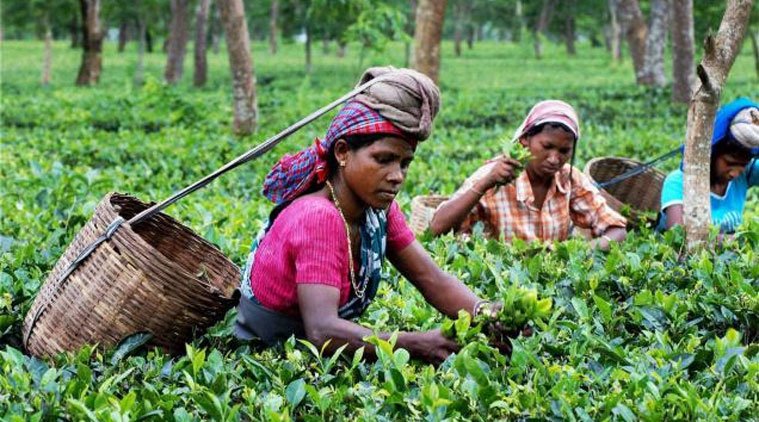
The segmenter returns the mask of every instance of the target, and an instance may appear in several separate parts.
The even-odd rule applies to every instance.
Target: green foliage
[[[266,56],[267,45],[253,42],[261,120],[260,133],[242,139],[230,136],[231,94],[226,55],[209,55],[210,80],[206,89],[191,89],[189,79],[172,88],[160,83],[165,55],[146,54],[147,85],[137,90],[130,85],[135,50],[118,55],[113,44],[105,42],[104,69],[100,87],[72,87],[81,55],[63,43],[55,43],[53,81],[47,89],[38,86],[40,43],[3,41],[0,165],[0,419],[5,420],[398,420],[703,420],[750,420],[757,415],[759,298],[759,226],[755,195],[748,205],[746,220],[735,239],[692,256],[681,257],[683,234],[680,229],[661,235],[643,229],[604,254],[578,238],[550,246],[517,242],[507,245],[480,236],[419,239],[439,265],[484,297],[495,300],[512,285],[536,291],[537,297],[554,301],[552,309],[529,337],[516,337],[510,358],[480,341],[472,341],[437,368],[414,360],[391,340],[371,339],[379,354],[375,363],[362,360],[363,352],[329,355],[307,343],[291,340],[277,349],[263,350],[235,341],[230,329],[234,311],[176,356],[142,348],[138,336],[111,350],[84,349],[43,361],[22,354],[20,342],[21,321],[52,266],[92,214],[95,204],[109,191],[129,192],[145,200],[161,200],[349,89],[358,77],[356,69],[332,57],[315,57],[312,76],[304,78],[301,46],[286,44],[276,56]],[[431,139],[419,145],[399,202],[407,212],[411,196],[433,192],[449,194],[485,160],[503,151],[502,136],[512,132],[537,100],[557,97],[574,105],[582,119],[583,137],[578,144],[578,166],[595,155],[620,155],[644,160],[671,149],[684,138],[685,107],[670,104],[668,91],[634,87],[629,66],[611,66],[605,53],[578,42],[578,59],[567,60],[561,47],[547,45],[544,60],[535,63],[530,48],[500,43],[480,43],[463,58],[453,57],[445,43],[441,79],[443,106]],[[249,244],[271,207],[260,194],[261,180],[279,155],[302,148],[323,134],[330,118],[326,116],[282,143],[261,160],[242,167],[168,209],[169,213],[216,245],[237,264],[243,263]],[[399,273],[388,266],[376,299],[359,322],[379,331],[436,328],[445,321]],[[723,94],[724,101],[756,91],[751,53],[747,48],[736,62]],[[366,59],[368,65],[403,64],[402,44],[393,42],[385,52]]]
[[[503,306],[500,312],[496,313],[492,310],[488,310],[477,317],[484,321],[496,319],[509,329],[518,331],[529,322],[534,321],[538,322],[550,317],[552,306],[552,302],[551,298],[545,298],[538,300],[537,290],[533,289],[529,289],[516,285],[511,285],[499,294],[498,299]]]
[[[504,142],[505,146],[504,150],[504,154],[508,157],[513,159],[519,161],[520,165],[520,170],[524,169],[532,158],[532,155],[528,148],[525,147],[522,143],[517,140],[513,141],[509,140]]]
[[[483,323],[479,321],[473,321],[471,314],[464,310],[460,310],[456,320],[445,318],[441,325],[441,331],[444,336],[455,340],[460,344],[465,345],[475,340],[482,339],[479,335],[482,331]]]

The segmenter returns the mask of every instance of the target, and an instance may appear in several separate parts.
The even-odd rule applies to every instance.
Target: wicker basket
[[[418,196],[413,198],[411,204],[412,213],[411,216],[410,225],[413,231],[417,234],[421,234],[425,232],[429,226],[436,209],[440,204],[449,199],[449,196],[437,195],[429,195],[427,196]]]
[[[64,280],[60,277],[82,250],[103,234],[107,226],[119,216],[128,219],[149,206],[131,196],[113,193],[106,196],[96,209],[92,219],[85,225],[52,270],[25,318],[23,332],[27,350],[35,356],[49,356],[59,352],[75,350],[85,344],[97,344],[107,347],[136,332],[148,331],[154,335],[151,344],[171,353],[183,352],[187,341],[221,319],[236,302],[234,293],[239,281],[239,269],[215,247],[169,216],[159,214],[133,227],[124,222],[109,240],[103,243]]]
[[[659,210],[661,192],[665,174],[653,167],[649,167],[638,174],[613,185],[600,190],[609,205],[617,211],[621,211],[624,205],[630,206],[631,218],[637,219],[641,216],[641,212],[655,212]],[[584,173],[595,183],[602,183],[622,174],[631,169],[640,166],[640,162],[626,158],[612,157],[598,157],[589,161],[584,168]]]

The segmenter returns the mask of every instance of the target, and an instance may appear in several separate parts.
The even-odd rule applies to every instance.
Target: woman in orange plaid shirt
[[[535,105],[515,133],[513,142],[519,142],[531,152],[532,157],[523,172],[517,176],[519,162],[502,155],[489,161],[470,176],[450,199],[439,206],[430,224],[431,231],[437,235],[454,229],[461,232],[469,232],[474,223],[482,221],[487,235],[510,241],[515,238],[531,241],[560,241],[568,238],[573,226],[590,230],[594,238],[592,242],[595,247],[607,249],[611,242],[624,240],[626,233],[626,220],[609,206],[591,181],[580,171],[567,163],[573,158],[577,141],[580,137],[579,120],[575,111],[569,104],[556,100],[546,100]]]

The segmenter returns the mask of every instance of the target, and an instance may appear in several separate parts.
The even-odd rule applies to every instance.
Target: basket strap
[[[600,189],[615,185],[623,181],[640,174],[652,167],[657,163],[670,158],[680,153],[681,149],[679,147],[662,155],[648,162],[639,165],[630,169],[622,174],[602,183],[597,183],[596,186]]]
[[[57,292],[65,283],[68,278],[89,255],[101,244],[112,237],[115,232],[126,220],[123,217],[119,216],[115,220],[109,224],[104,233],[84,249],[80,253],[70,264],[58,280],[58,282],[53,293]],[[39,307],[35,313],[24,336],[23,341],[24,347],[28,349],[28,340],[34,326],[39,318],[50,303],[49,299],[48,301]]]

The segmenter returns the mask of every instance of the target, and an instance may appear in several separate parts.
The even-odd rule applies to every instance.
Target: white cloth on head
[[[730,131],[735,139],[747,148],[755,148],[759,147],[759,109],[755,107],[751,107],[742,110],[731,120]]]

